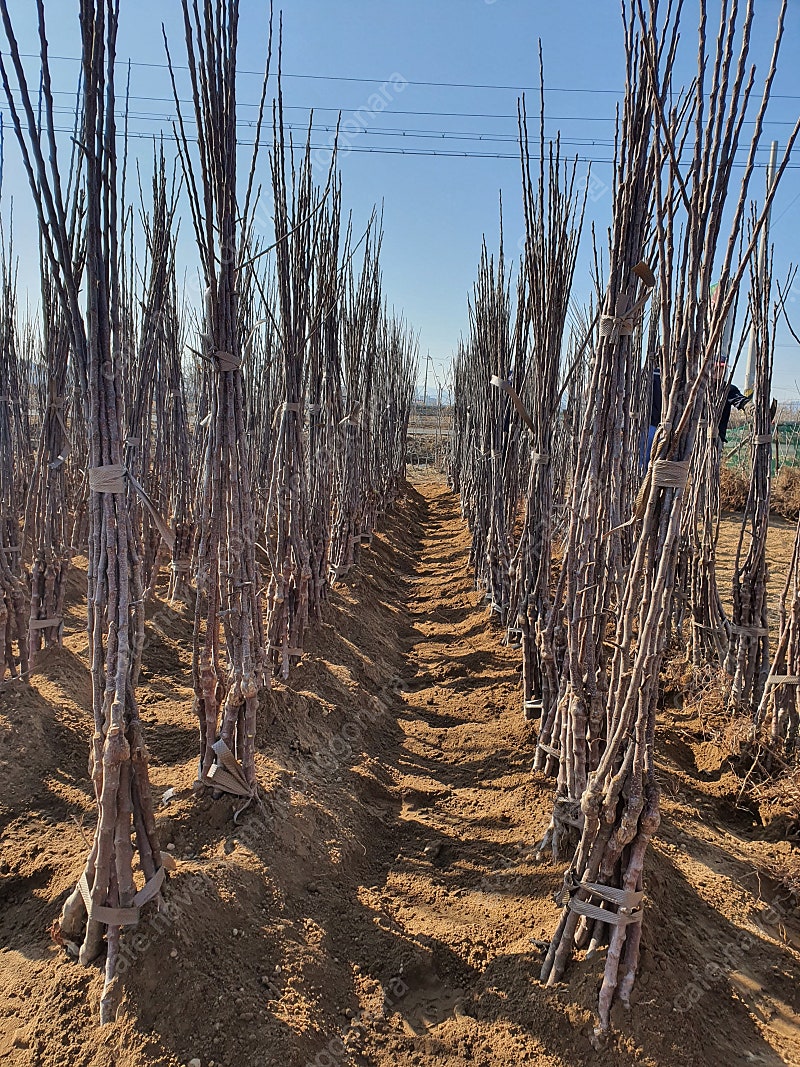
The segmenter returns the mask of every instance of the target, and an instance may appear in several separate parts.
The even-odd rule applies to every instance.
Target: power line
[[[424,149],[345,145],[339,144],[338,152],[340,157],[352,152],[366,154],[466,158],[511,159],[519,161],[519,152],[511,153]],[[164,130],[147,132],[128,130],[128,138],[140,140],[151,140],[157,137],[162,137],[166,143],[175,143],[175,136],[171,131],[165,132]],[[311,143],[309,147],[314,151],[333,151],[333,140],[329,143]],[[598,159],[585,156],[575,156],[578,162],[595,163],[613,163],[613,159]],[[238,147],[253,147],[255,142],[237,139],[236,143]],[[73,127],[55,127],[55,132],[70,134],[74,132]],[[260,149],[265,150],[269,147],[267,143],[261,142]],[[190,142],[197,143],[195,138],[189,138]],[[531,159],[538,158],[532,151]],[[301,127],[302,132],[306,132],[306,127]]]
[[[438,158],[503,159],[519,161],[519,152],[508,153],[498,152],[480,152],[473,150],[441,150],[433,149],[365,146],[352,144],[345,145],[339,144],[339,157],[352,153],[382,155]],[[128,131],[128,138],[140,140],[151,140],[160,135],[166,143],[175,143],[174,133],[161,130],[152,132]],[[614,162],[612,158],[599,158],[586,155],[577,155],[570,158],[578,162],[605,165],[610,165]],[[322,151],[329,152],[333,150],[333,141],[326,144],[311,143],[310,148],[314,151]],[[255,142],[237,139],[237,146],[253,148]],[[72,127],[56,127],[54,132],[70,134],[74,132]],[[800,163],[787,165],[786,169],[800,169]],[[731,164],[735,167],[745,168],[746,162]],[[754,164],[754,169],[763,169],[767,164]],[[539,159],[535,151],[531,151],[531,159]],[[260,145],[262,151],[269,147],[265,142]],[[194,144],[196,139],[189,138]]]
[[[361,128],[355,136],[371,138],[472,143],[477,144],[519,144],[518,135],[510,135],[481,131],[434,130],[398,127],[373,126]],[[613,148],[614,140],[609,138],[589,137],[562,137],[560,141],[561,145],[571,148]],[[166,140],[175,142],[171,131],[160,127],[155,130],[128,130],[128,137],[140,139],[164,136]],[[161,116],[136,112],[128,112],[128,120],[136,122],[175,122],[173,116]],[[327,133],[332,135],[327,147],[332,148],[338,126],[324,123],[314,125],[313,130],[316,134]],[[340,132],[340,147],[342,151],[356,150],[365,151],[367,146],[354,147],[346,134]],[[307,134],[309,124],[285,123],[285,129],[291,133]],[[240,128],[256,129],[256,121],[239,120]],[[500,153],[493,157],[484,153],[485,158],[518,158],[518,151],[504,155]],[[55,106],[53,110],[58,114],[74,114],[73,109]],[[588,156],[581,161],[604,163],[612,161],[604,159],[592,160]],[[254,142],[239,141],[243,146]],[[414,154],[409,148],[403,154]],[[450,154],[460,155],[469,153],[454,152]],[[761,146],[760,151],[767,151],[766,146]],[[438,152],[433,154],[444,155],[448,153]],[[375,146],[374,152],[381,151]],[[315,148],[325,147],[316,144]]]
[[[407,79],[396,71],[387,77],[375,78],[360,76],[345,76],[291,73],[282,72],[281,77],[287,79],[379,85],[390,83],[394,77],[401,79],[404,86],[439,88],[455,88],[506,91],[518,93],[540,93],[540,85],[530,86],[521,86],[481,83],[455,82]],[[606,88],[561,87],[545,86],[544,93],[586,94],[622,96],[621,90]],[[137,67],[168,70],[168,64],[163,62],[123,60],[117,59],[115,66],[120,67]],[[50,60],[78,63],[82,61],[78,57],[70,56],[48,55]],[[771,93],[771,99],[800,100],[800,94],[783,94]],[[263,77],[265,72],[238,69],[237,75]],[[19,53],[24,58],[40,59],[39,53]],[[173,64],[173,70],[189,70],[187,65]],[[9,58],[9,53],[0,52],[4,58]],[[270,78],[276,78],[277,74],[271,73]]]
[[[371,126],[362,128],[357,134],[370,136],[452,140],[519,144],[518,134],[505,134],[483,131],[436,130],[400,127]],[[614,141],[610,138],[580,138],[560,137],[560,144],[570,146],[594,146],[613,147]],[[173,123],[177,120],[175,116],[128,111],[127,116],[128,121]],[[337,125],[321,123],[314,123],[313,130],[317,132],[337,133]],[[308,123],[302,124],[290,122],[284,124],[287,131],[305,133],[308,129]],[[74,114],[74,109],[55,105],[53,109],[55,114]],[[256,121],[239,119],[239,128],[256,128]],[[157,135],[157,131],[135,131],[150,136]],[[195,121],[187,115],[183,121],[187,125]]]
[[[479,112],[399,109],[387,107],[381,114],[387,117],[396,116],[448,118],[475,118],[517,122],[518,118],[517,113]],[[554,115],[546,114],[546,123],[563,122],[598,122],[615,124],[616,120],[615,115],[599,116],[575,115]],[[283,104],[284,111],[300,111],[307,114],[317,113],[346,114],[358,108],[306,105]],[[174,96],[156,96],[132,93],[126,96],[129,101],[174,104]],[[794,126],[796,121],[764,118],[763,125],[786,126]],[[258,101],[237,101],[237,109],[256,109],[260,106]],[[75,90],[61,90],[53,89],[53,95],[75,98]],[[169,122],[174,116],[161,116],[153,112],[142,112],[143,117],[162,117]],[[193,101],[186,98],[179,98],[179,104],[193,107]],[[754,119],[745,120],[746,124],[755,124]],[[12,87],[12,92],[19,93],[18,87]],[[185,121],[191,119],[187,114]]]

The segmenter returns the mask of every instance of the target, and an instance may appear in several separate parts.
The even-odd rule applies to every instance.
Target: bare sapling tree
[[[543,635],[550,617],[552,549],[554,517],[554,475],[561,396],[561,353],[586,198],[581,203],[575,189],[576,165],[562,164],[559,142],[544,144],[544,78],[540,43],[541,91],[538,176],[532,176],[525,102],[521,102],[519,115],[523,194],[526,234],[522,268],[527,278],[527,314],[530,320],[530,351],[527,368],[530,466],[522,529],[512,566],[512,626],[520,627],[523,662],[523,699],[526,718],[542,720],[534,766],[542,770],[548,758],[557,758],[557,751],[546,744],[544,734],[558,690],[557,668],[551,642],[543,649]]]
[[[27,438],[22,424],[24,399],[22,355],[17,320],[16,271],[13,258],[13,244],[3,239],[0,251],[0,681],[9,673],[11,677],[27,677],[29,667],[28,618],[29,611],[27,579],[23,562],[24,471],[29,451]]]
[[[82,422],[74,417],[83,408],[75,393],[76,374],[70,372],[70,326],[54,280],[41,236],[39,251],[41,287],[42,343],[45,377],[41,391],[39,435],[26,499],[24,543],[31,546],[29,645],[32,666],[40,649],[62,644],[64,599],[71,556],[69,537],[69,487],[75,481],[78,456],[72,445],[76,432],[83,430]],[[81,158],[79,149],[80,109],[78,104],[75,117],[75,133],[71,153],[66,195],[69,211],[67,223],[74,273],[79,280],[82,275],[85,243],[82,227],[84,200],[84,190],[79,179]]]
[[[163,146],[154,149],[151,201],[146,207],[141,189],[141,222],[144,238],[144,253],[135,274],[141,278],[141,294],[134,290],[135,277],[129,280],[128,303],[136,305],[136,315],[130,314],[128,345],[129,398],[126,413],[125,455],[131,486],[129,493],[131,510],[141,531],[142,551],[142,580],[147,601],[153,594],[161,556],[174,552],[176,536],[171,521],[172,470],[185,481],[187,474],[180,465],[181,456],[188,462],[188,435],[173,441],[168,435],[167,404],[183,398],[179,388],[177,398],[168,395],[168,377],[174,380],[173,364],[180,366],[180,331],[176,321],[177,311],[175,289],[175,221],[178,193],[174,176],[168,178]],[[177,454],[177,463],[168,460],[174,450]]]
[[[341,221],[341,177],[337,174],[332,177],[327,199],[321,210],[319,247],[314,266],[315,325],[310,331],[305,385],[306,403],[310,562],[311,572],[310,611],[317,620],[321,619],[322,605],[329,588],[330,547],[335,468],[334,463],[341,397],[340,323],[341,304],[340,293],[342,273],[339,264]]]
[[[726,213],[727,195],[753,78],[746,68],[754,6],[749,4],[740,27],[738,10],[725,11],[715,47],[707,51],[703,5],[698,47],[698,74],[692,89],[692,113],[685,127],[666,102],[677,98],[671,78],[678,41],[678,14],[670,10],[661,24],[656,0],[645,11],[644,0],[635,0],[639,31],[633,41],[634,18],[626,19],[629,61],[635,51],[650,91],[656,164],[652,171],[662,360],[663,407],[650,461],[633,516],[638,533],[632,559],[622,574],[604,714],[605,736],[598,763],[589,776],[579,805],[583,822],[580,840],[565,876],[562,915],[543,964],[542,980],[552,983],[559,978],[575,946],[586,945],[593,950],[608,937],[608,949],[598,1005],[597,1042],[608,1032],[613,1001],[628,1005],[637,970],[643,913],[643,873],[646,848],[659,823],[659,788],[653,763],[659,675],[673,595],[684,491],[697,432],[699,400],[707,384],[725,322],[765,218],[762,212],[737,264],[733,258],[739,245],[748,187],[776,65],[786,7],[782,6],[776,39],[737,200]],[[719,271],[721,298],[711,302],[713,272]],[[720,240],[723,217],[732,219],[728,242]],[[626,144],[635,152],[636,138]],[[789,157],[784,156],[778,180]]]
[[[127,504],[122,432],[118,351],[118,312],[114,62],[119,5],[113,0],[80,0],[83,83],[83,130],[81,140],[86,190],[85,235],[86,312],[80,311],[79,278],[74,268],[67,211],[59,168],[43,2],[37,0],[44,107],[43,133],[40,139],[32,100],[6,2],[0,3],[9,59],[0,61],[0,71],[35,204],[54,287],[70,330],[71,346],[86,412],[89,465],[89,548],[87,626],[92,682],[94,726],[89,768],[99,809],[94,840],[78,885],[65,902],[55,933],[63,941],[80,944],[79,960],[86,965],[100,954],[106,941],[105,985],[100,1007],[101,1023],[112,1021],[116,1010],[114,982],[122,928],[137,923],[142,905],[159,896],[164,874],[151,804],[148,763],[135,696],[142,648],[141,614],[135,608],[143,593],[138,582],[138,549]],[[133,836],[145,885],[135,886]],[[17,93],[12,89],[7,62],[13,71]]]
[[[729,684],[729,699],[733,708],[745,708],[750,715],[759,706],[769,668],[769,629],[767,611],[767,541],[770,513],[773,419],[771,388],[777,308],[772,307],[772,272],[771,255],[752,259],[749,308],[755,359],[750,482],[734,562],[730,640],[725,666]]]
[[[767,757],[774,755],[782,767],[796,756],[800,734],[800,522],[799,518],[791,558],[779,604],[778,637],[770,672],[767,678],[755,716],[756,738],[765,732],[771,752]]]
[[[359,560],[364,517],[367,504],[367,448],[377,333],[381,307],[380,249],[382,236],[373,216],[363,239],[363,259],[359,272],[348,270],[342,296],[342,305],[339,324],[340,366],[331,381],[331,395],[337,416],[334,443],[334,480],[329,577],[332,584],[344,577]]]
[[[543,661],[558,671],[558,695],[542,713],[537,764],[550,774],[557,769],[557,784],[551,823],[539,849],[550,848],[555,859],[568,853],[582,833],[584,817],[580,804],[590,777],[598,768],[608,729],[610,637],[607,631],[618,609],[620,584],[625,558],[625,509],[637,478],[638,441],[634,439],[632,412],[639,389],[641,317],[655,281],[646,262],[648,233],[651,224],[654,169],[651,104],[644,74],[643,44],[635,34],[632,15],[625,9],[626,89],[617,143],[607,283],[596,333],[592,323],[593,358],[584,402],[575,469],[568,502],[568,522],[561,566],[547,623],[542,629],[541,654]],[[559,628],[564,627],[565,646],[562,653],[554,641]]]
[[[306,412],[305,395],[310,336],[321,324],[315,321],[314,269],[326,231],[321,208],[329,190],[315,187],[312,174],[311,125],[299,165],[287,157],[282,92],[280,84],[273,114],[272,186],[275,209],[275,254],[279,343],[284,398],[275,414],[269,499],[266,515],[267,539],[271,543],[272,571],[267,593],[267,632],[269,657],[276,670],[287,679],[291,666],[302,655],[304,634],[311,616],[318,614],[319,585],[313,582],[312,554],[313,546],[310,525],[310,493],[304,429]]]
[[[66,581],[70,563],[68,476],[73,473],[77,456],[73,448],[74,428],[70,429],[70,391],[69,357],[71,344],[70,328],[57,294],[46,255],[41,254],[43,334],[42,338],[46,377],[42,408],[41,426],[26,506],[26,539],[32,542],[31,593],[29,640],[32,663],[41,648],[61,644]],[[79,278],[82,271],[82,240],[73,267]],[[79,230],[73,223],[73,235]]]
[[[251,480],[251,448],[247,437],[237,278],[247,250],[253,203],[253,176],[263,116],[266,76],[258,114],[254,152],[243,204],[239,203],[237,177],[236,69],[239,19],[239,0],[205,0],[202,17],[195,0],[182,0],[186,54],[197,135],[196,153],[189,141],[168,46],[167,53],[177,113],[177,141],[205,284],[203,329],[198,350],[208,370],[207,393],[209,402],[200,490],[193,656],[195,707],[200,729],[200,764],[198,783],[248,798],[256,795],[255,740],[259,697],[266,683],[261,578],[255,555],[255,519]]]

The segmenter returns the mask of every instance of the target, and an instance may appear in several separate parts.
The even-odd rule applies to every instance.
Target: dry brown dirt
[[[551,896],[562,880],[562,867],[535,861],[533,846],[547,823],[551,784],[531,775],[532,733],[519,712],[518,653],[503,646],[466,569],[468,539],[455,498],[434,478],[411,486],[353,578],[334,590],[323,624],[308,636],[309,652],[287,686],[275,684],[260,713],[258,771],[265,801],[233,825],[231,800],[194,797],[196,728],[191,716],[189,615],[158,600],[151,606],[141,700],[157,801],[171,787],[175,797],[158,809],[161,834],[177,862],[165,891],[167,913],[146,914],[128,944],[115,1025],[97,1029],[100,967],[80,968],[46,933],[82,868],[94,814],[86,775],[89,687],[81,613],[83,575],[75,569],[65,647],[49,657],[29,685],[0,689],[0,1065],[11,1067],[171,1067],[198,1058],[203,1067],[453,1065],[666,1067],[800,1064],[800,923],[791,903],[764,872],[799,841],[797,820],[762,822],[753,808],[737,803],[741,779],[704,729],[696,708],[670,691],[659,729],[659,766],[664,789],[663,827],[649,854],[642,964],[631,1011],[615,1015],[616,1030],[604,1052],[594,1053],[588,1040],[604,960],[575,959],[564,984],[548,990],[539,985],[540,940],[550,934],[559,914]]]

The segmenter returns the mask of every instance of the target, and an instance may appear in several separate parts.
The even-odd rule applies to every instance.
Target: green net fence
[[[800,421],[785,421],[778,424],[775,431],[772,452],[773,474],[783,466],[800,467]],[[728,430],[724,451],[724,462],[730,466],[749,469],[750,461],[750,446],[751,422],[744,421],[738,425],[731,425]]]

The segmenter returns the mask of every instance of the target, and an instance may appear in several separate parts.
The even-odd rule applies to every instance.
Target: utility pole
[[[755,328],[751,327],[745,376],[744,391],[747,395],[753,390],[755,378],[755,357],[756,343]],[[758,271],[763,278],[766,274],[771,210],[771,205],[767,212],[763,228],[760,237]],[[774,180],[777,157],[778,142],[774,140],[771,144],[770,158],[766,176],[766,196],[770,194]]]
[[[430,361],[431,363],[431,359],[429,351],[426,356],[425,376],[424,381],[424,389],[422,402],[422,406],[425,407],[427,403],[428,368]]]

